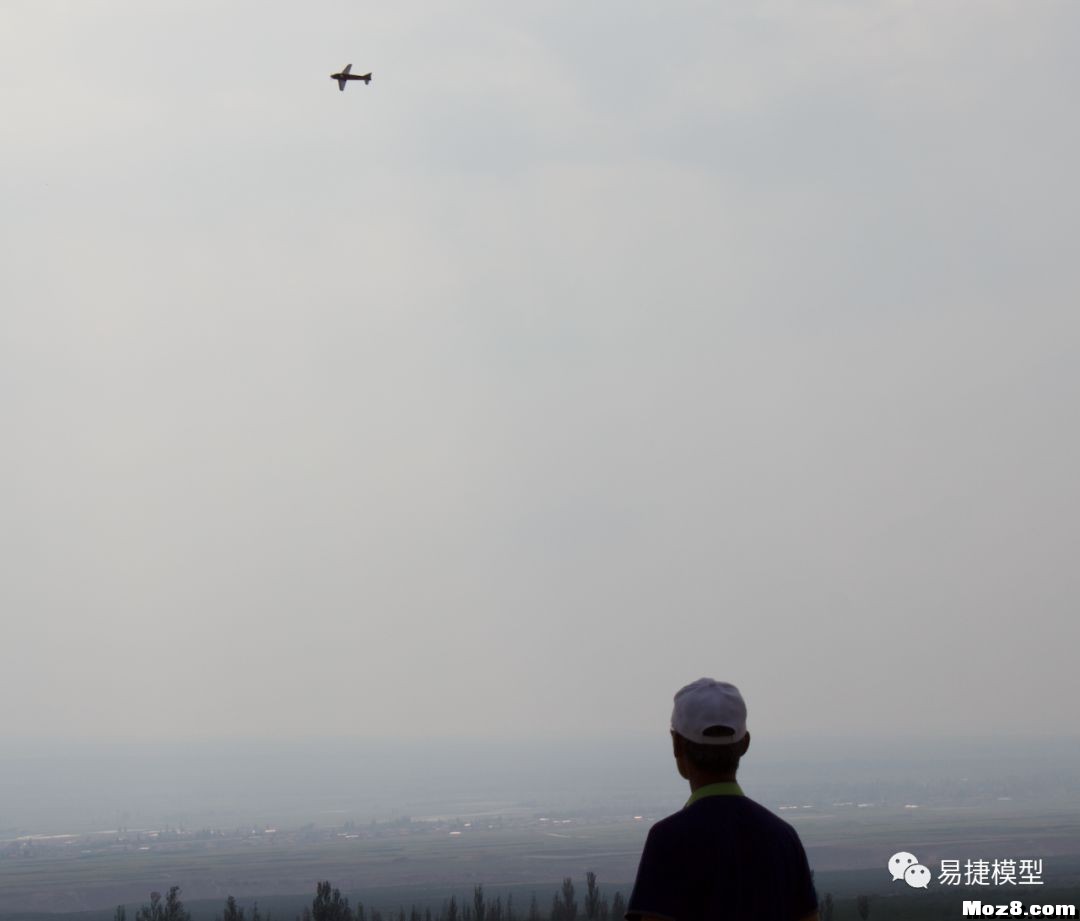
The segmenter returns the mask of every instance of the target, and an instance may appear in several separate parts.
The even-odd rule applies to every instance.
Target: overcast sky
[[[298,735],[574,735],[664,732],[674,690],[705,673],[740,684],[759,735],[1075,733],[1080,639],[1080,425],[1078,5],[1071,2],[324,2],[169,0],[4,0],[0,5],[0,568],[0,727],[10,736]],[[375,78],[340,93],[329,75],[347,63]]]

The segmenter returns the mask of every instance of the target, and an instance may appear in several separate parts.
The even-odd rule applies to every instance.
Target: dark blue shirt
[[[817,910],[817,901],[805,852],[795,830],[764,807],[743,796],[735,784],[712,785],[730,795],[695,795],[683,810],[656,823],[649,832],[625,917],[653,915],[673,921],[798,921]],[[697,792],[707,794],[711,787]]]

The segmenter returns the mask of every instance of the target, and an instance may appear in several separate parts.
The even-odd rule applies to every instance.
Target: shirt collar
[[[685,804],[684,808],[688,807],[702,798],[713,796],[743,796],[744,794],[737,782],[731,781],[729,782],[720,782],[707,785],[699,788],[693,792]]]

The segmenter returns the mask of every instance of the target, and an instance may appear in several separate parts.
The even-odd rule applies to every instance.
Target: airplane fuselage
[[[337,80],[340,90],[344,90],[347,81],[354,80],[362,81],[369,85],[373,74],[369,73],[361,75],[354,75],[350,73],[351,67],[351,63],[343,71],[331,75],[331,79]]]

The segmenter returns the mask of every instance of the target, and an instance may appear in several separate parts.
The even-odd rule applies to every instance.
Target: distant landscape
[[[646,832],[653,821],[680,807],[686,791],[670,767],[666,751],[647,739],[591,745],[507,747],[442,743],[434,764],[423,746],[322,741],[323,761],[293,747],[262,744],[166,749],[151,753],[83,751],[63,760],[48,751],[0,763],[4,813],[0,818],[0,919],[111,919],[117,905],[127,905],[130,919],[151,894],[177,885],[194,921],[220,917],[227,895],[280,921],[294,921],[310,903],[317,881],[328,880],[349,900],[392,921],[402,911],[443,911],[451,898],[468,905],[477,885],[524,921],[533,898],[548,920],[554,894],[568,877],[584,892],[586,873],[595,873],[605,900],[628,896]],[[853,917],[858,895],[874,899],[873,918],[957,917],[965,887],[940,885],[921,893],[891,880],[884,863],[898,850],[911,851],[935,871],[944,859],[1041,859],[1043,884],[1020,893],[1058,894],[1080,904],[1080,761],[1075,743],[1061,742],[992,757],[980,744],[926,747],[938,757],[915,756],[911,746],[880,746],[872,758],[834,746],[762,746],[742,772],[745,789],[796,826],[806,845],[820,895],[833,895],[837,918]]]

